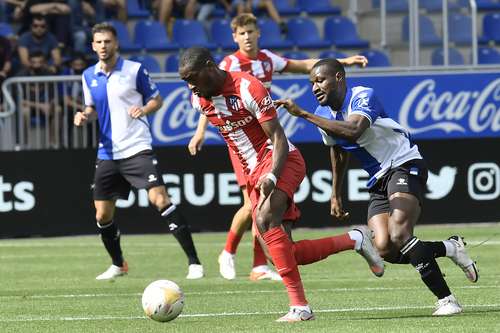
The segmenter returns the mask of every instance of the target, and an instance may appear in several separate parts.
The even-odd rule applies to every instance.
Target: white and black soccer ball
[[[142,306],[146,315],[150,318],[156,321],[163,322],[171,321],[172,320],[179,316],[182,311],[184,304],[184,295],[180,287],[175,283],[169,280],[158,280],[149,284],[145,289],[142,296]]]

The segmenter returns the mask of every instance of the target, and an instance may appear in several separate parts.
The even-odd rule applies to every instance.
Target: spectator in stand
[[[0,36],[0,88],[2,85],[4,80],[8,77],[10,73],[12,68],[12,64],[11,60],[12,56],[12,49],[10,40],[5,37]],[[3,99],[3,95],[0,91],[0,108],[1,110]]]
[[[13,15],[16,9],[24,6],[24,0],[0,0],[0,22],[9,22],[13,20]]]
[[[56,39],[54,35],[48,31],[47,21],[45,17],[38,15],[32,17],[31,31],[26,32],[21,35],[18,42],[18,54],[22,65],[26,68],[30,68],[31,64],[29,57],[30,54],[37,50],[42,52],[46,60],[47,59],[51,58],[51,65],[48,69],[53,73],[57,73],[61,65],[61,53]]]
[[[42,83],[29,83],[22,92],[21,96],[22,100],[21,105],[21,111],[23,116],[25,129],[29,129],[32,121],[33,120],[42,124],[48,125],[49,137],[49,145],[53,147],[57,146],[56,136],[58,129],[56,125],[60,123],[60,119],[57,119],[61,112],[60,106],[56,104],[54,97],[55,93],[55,85]],[[35,50],[29,54],[29,67],[22,70],[18,73],[18,76],[41,76],[54,75],[47,64],[45,54],[39,50]]]
[[[102,3],[105,8],[107,13],[112,13],[111,16],[116,18],[121,21],[125,23],[127,22],[127,15],[126,0],[94,0],[91,2],[97,3],[102,2]]]
[[[196,19],[201,22],[206,22],[210,17],[210,16],[216,8],[216,4],[219,3],[224,7],[228,15],[233,11],[231,5],[230,0],[196,0],[196,6],[197,12]]]
[[[173,22],[172,17],[177,18],[194,19],[195,14],[196,10],[196,0],[155,0],[153,3],[154,10],[158,12],[158,21],[164,24],[170,37],[172,34],[172,30]]]
[[[65,89],[63,90],[65,107],[69,109],[72,115],[75,112],[82,112],[84,108],[83,101],[83,93],[81,81],[76,82],[69,82],[64,85]],[[64,68],[62,75],[77,75],[81,76],[84,70],[88,65],[87,60],[84,53],[75,52],[72,57],[69,63],[69,67]]]
[[[286,34],[287,32],[287,26],[285,21],[281,17],[274,4],[272,0],[234,0],[232,5],[236,6],[237,14],[238,15],[245,13],[251,13],[255,10],[264,10],[269,16],[273,20],[278,23],[280,27],[281,33]]]
[[[49,25],[48,29],[56,36],[61,48],[65,48],[66,46],[71,45],[71,37],[72,29],[68,28],[71,26],[71,16],[70,18],[71,9],[66,0],[55,0],[51,1],[37,0],[27,0],[17,17],[23,20],[20,33],[27,31],[29,23],[32,22],[33,16],[40,15],[46,17],[46,21]]]
[[[88,47],[90,41],[91,27],[98,22],[103,22],[105,19],[105,7],[101,0],[90,0],[86,1],[76,0],[68,0],[68,3],[71,8],[71,20],[73,43],[73,51],[78,52],[85,53],[89,52]]]

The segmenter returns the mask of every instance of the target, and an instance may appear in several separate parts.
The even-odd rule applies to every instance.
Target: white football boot
[[[462,237],[458,236],[450,236],[447,241],[453,244],[456,250],[453,254],[448,257],[458,266],[462,269],[466,276],[468,280],[474,283],[478,281],[479,276],[477,267],[475,262],[470,258],[466,252],[465,245],[466,243],[464,242]]]
[[[281,277],[276,271],[272,270],[269,266],[265,265],[263,265],[259,266],[253,267],[252,271],[250,272],[249,279],[253,281],[267,280],[278,281],[282,281]]]
[[[222,277],[226,279],[231,280],[235,279],[236,276],[234,254],[231,254],[225,250],[223,250],[219,256],[218,259],[219,267],[219,271]]]
[[[453,295],[450,295],[442,299],[439,299],[436,304],[436,308],[432,315],[435,316],[445,316],[457,314],[462,312],[463,310],[461,306]]]
[[[126,261],[124,261],[122,267],[114,265],[112,265],[104,272],[96,277],[96,280],[112,280],[116,278],[127,274],[128,270],[128,265]]]
[[[188,273],[186,277],[186,279],[201,279],[204,275],[204,270],[202,265],[198,264],[190,264],[188,267]]]
[[[316,318],[315,317],[313,313],[309,308],[309,310],[294,308],[292,307],[287,314],[283,316],[276,320],[276,322],[297,322],[304,321],[313,320]]]
[[[383,276],[384,272],[384,265],[383,260],[374,246],[372,240],[372,233],[370,229],[366,226],[361,226],[354,229],[362,234],[363,238],[360,250],[356,250],[367,262],[372,272],[375,276],[379,277]]]

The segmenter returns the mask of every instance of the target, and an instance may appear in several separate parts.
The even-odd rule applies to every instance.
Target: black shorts
[[[426,185],[428,174],[427,168],[423,160],[419,159],[414,159],[390,170],[369,189],[370,198],[368,208],[368,220],[378,214],[390,212],[389,198],[392,194],[397,192],[413,194],[419,201],[421,206],[426,189]]]
[[[163,185],[162,177],[157,168],[157,160],[154,154],[151,150],[145,150],[125,159],[113,160],[105,160],[97,159],[94,180],[94,200],[104,200],[127,199],[132,186],[138,189],[149,189],[153,187]]]

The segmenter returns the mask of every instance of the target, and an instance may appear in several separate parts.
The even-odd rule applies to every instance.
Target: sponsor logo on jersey
[[[245,126],[250,123],[251,123],[254,118],[253,116],[248,116],[244,118],[236,121],[234,121],[226,120],[226,124],[222,125],[216,127],[222,132],[230,132],[239,128]]]

